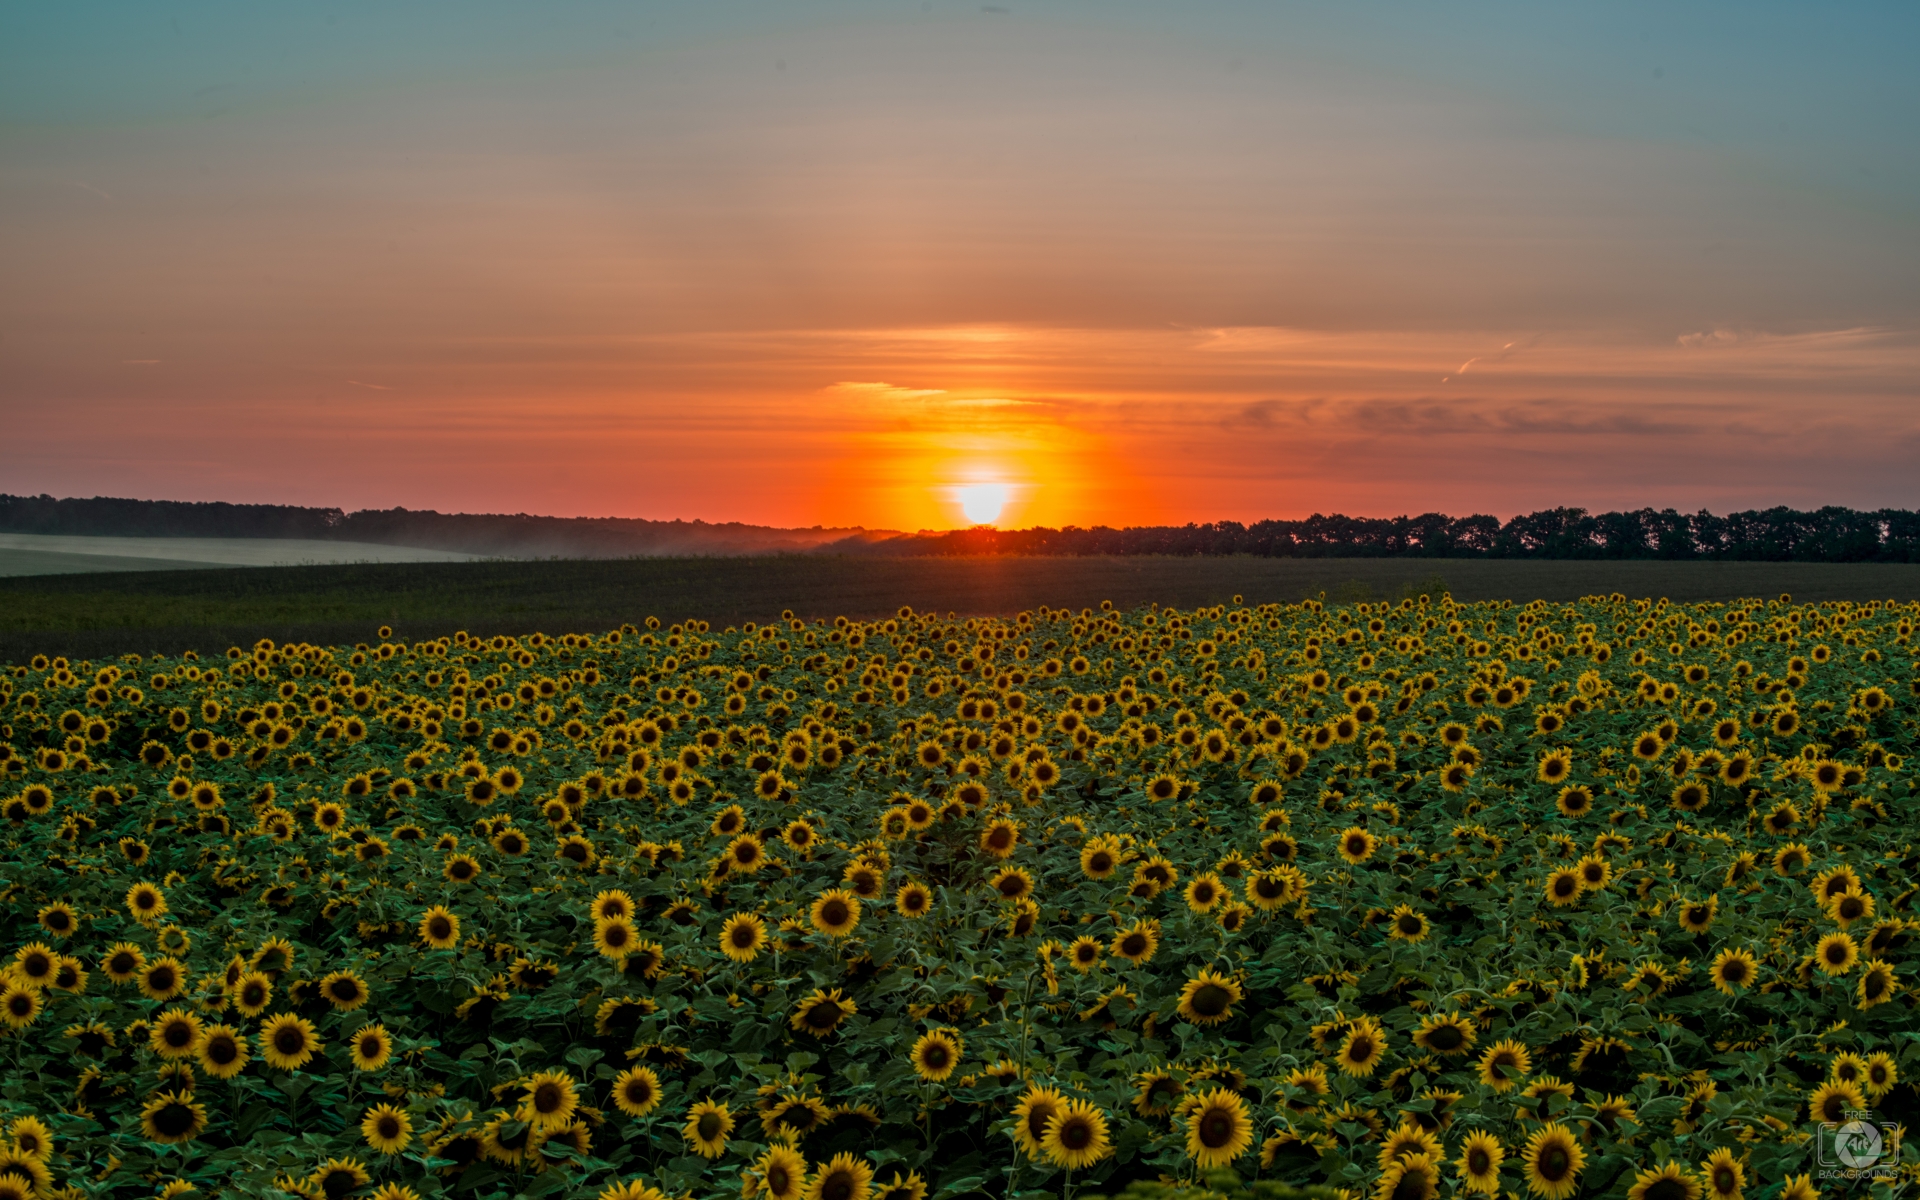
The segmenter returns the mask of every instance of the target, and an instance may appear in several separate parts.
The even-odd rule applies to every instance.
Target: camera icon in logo
[[[1890,1122],[1878,1122],[1865,1112],[1849,1112],[1843,1122],[1822,1122],[1816,1144],[1816,1161],[1822,1178],[1838,1180],[1875,1179],[1896,1175],[1899,1156],[1898,1125]]]

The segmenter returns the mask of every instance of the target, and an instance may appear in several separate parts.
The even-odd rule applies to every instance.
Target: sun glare
[[[1002,483],[980,483],[957,487],[956,494],[963,513],[969,522],[976,525],[991,524],[997,520],[1005,507],[1008,497],[1008,486]]]

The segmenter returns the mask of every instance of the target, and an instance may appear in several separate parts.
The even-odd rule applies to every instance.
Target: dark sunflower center
[[[841,1016],[841,1010],[838,1005],[831,1002],[822,1002],[812,1007],[807,1014],[806,1023],[815,1029],[829,1029],[836,1025]]]
[[[643,1105],[650,1099],[652,1094],[651,1086],[644,1078],[635,1078],[628,1083],[625,1090],[626,1099],[632,1104],[638,1106]]]
[[[1423,929],[1423,920],[1416,915],[1404,915],[1397,919],[1397,930],[1404,935],[1411,936],[1418,935]]]
[[[1232,997],[1228,989],[1216,984],[1205,984],[1195,992],[1190,1005],[1197,1014],[1209,1017],[1218,1016],[1228,1011],[1231,1005]]]
[[[1349,1047],[1348,1060],[1357,1063],[1363,1063],[1370,1060],[1374,1052],[1374,1046],[1370,1038],[1360,1037],[1354,1039]]]
[[[1392,1200],[1425,1200],[1429,1194],[1426,1175],[1417,1171],[1403,1174],[1392,1192]]]
[[[1726,963],[1723,969],[1723,977],[1729,982],[1737,983],[1743,981],[1746,977],[1747,972],[1743,961],[1735,959]]]
[[[544,1083],[535,1090],[533,1100],[535,1110],[544,1115],[559,1111],[565,1102],[565,1092],[558,1084]]]
[[[398,1119],[390,1115],[384,1115],[378,1120],[377,1131],[380,1137],[389,1140],[395,1139],[401,1134],[401,1127]]]
[[[848,909],[844,902],[838,900],[834,900],[827,903],[822,910],[823,921],[830,926],[836,927],[846,922],[848,917]]]
[[[1055,1111],[1050,1104],[1039,1104],[1030,1109],[1027,1119],[1028,1131],[1035,1141],[1041,1141],[1044,1137],[1046,1126]]]
[[[155,1113],[152,1119],[155,1129],[166,1137],[179,1137],[190,1131],[194,1124],[194,1114],[187,1105],[176,1102],[163,1107]]]
[[[697,1124],[697,1134],[701,1140],[710,1142],[716,1139],[721,1132],[722,1122],[718,1113],[704,1113]]]
[[[1450,1023],[1436,1026],[1428,1034],[1426,1040],[1428,1045],[1434,1049],[1444,1051],[1456,1049],[1463,1043],[1463,1035],[1458,1027]]]
[[[753,947],[755,943],[755,932],[750,926],[742,925],[734,928],[731,939],[735,948],[746,949]]]
[[[1662,1178],[1649,1187],[1644,1194],[1644,1200],[1687,1200],[1688,1189],[1682,1181],[1669,1176]]]
[[[1730,1196],[1737,1190],[1738,1180],[1735,1173],[1730,1167],[1722,1166],[1716,1169],[1713,1175],[1713,1186],[1717,1194],[1724,1196]]]
[[[222,1066],[232,1063],[238,1056],[238,1046],[231,1037],[220,1036],[210,1040],[206,1047],[207,1057],[215,1063]]]
[[[1469,1151],[1467,1158],[1467,1165],[1469,1174],[1475,1176],[1483,1175],[1489,1172],[1491,1168],[1491,1158],[1487,1151],[1483,1148],[1476,1146]]]
[[[183,1021],[169,1024],[163,1035],[166,1043],[173,1048],[184,1048],[192,1042],[194,1035],[193,1029]]]
[[[1199,1134],[1201,1142],[1210,1149],[1219,1149],[1230,1143],[1236,1128],[1236,1123],[1232,1114],[1221,1110],[1209,1110],[1202,1118],[1199,1124]]]
[[[851,1200],[857,1193],[857,1182],[850,1172],[842,1171],[834,1171],[824,1180],[819,1190],[822,1200]]]
[[[1136,933],[1129,935],[1122,940],[1120,949],[1123,956],[1132,957],[1137,957],[1145,953],[1146,941],[1144,936]]]
[[[1063,1124],[1059,1131],[1059,1142],[1069,1150],[1080,1151],[1093,1142],[1093,1131],[1086,1122],[1078,1120],[1073,1120]]]
[[[1564,1147],[1554,1144],[1548,1146],[1539,1157],[1538,1170],[1541,1176],[1550,1182],[1557,1182],[1566,1177],[1569,1172],[1571,1164],[1570,1157]]]
[[[429,924],[430,935],[437,940],[445,940],[451,936],[451,924],[445,917],[436,917]]]
[[[274,1034],[273,1043],[276,1051],[283,1055],[290,1056],[298,1054],[305,1048],[305,1033],[296,1026],[285,1026]]]

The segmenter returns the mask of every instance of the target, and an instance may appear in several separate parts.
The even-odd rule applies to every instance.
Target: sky
[[[1121,524],[1550,508],[1920,506],[1920,7],[1908,4],[1169,3],[1165,0],[422,3],[143,3],[0,7],[0,492],[887,528]]]

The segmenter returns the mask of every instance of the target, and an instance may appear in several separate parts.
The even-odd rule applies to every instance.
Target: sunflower
[[[1021,867],[1009,867],[998,870],[988,881],[988,886],[998,894],[1003,901],[1017,901],[1028,897],[1033,891],[1033,881],[1030,872]]]
[[[1705,1179],[1707,1194],[1714,1200],[1737,1200],[1741,1197],[1746,1179],[1744,1165],[1736,1158],[1732,1149],[1727,1147],[1719,1147],[1700,1166],[1701,1176]]]
[[[630,919],[623,917],[614,917],[597,921],[594,927],[593,940],[596,951],[603,956],[617,960],[624,959],[642,943]]]
[[[813,994],[800,1002],[788,1024],[795,1032],[805,1032],[817,1038],[823,1038],[833,1033],[844,1019],[857,1013],[858,1007],[852,999],[843,997],[839,987],[828,991],[816,988]]]
[[[758,872],[768,861],[763,844],[760,838],[750,833],[741,833],[730,842],[722,856],[730,871],[748,874]]]
[[[1267,912],[1276,911],[1292,898],[1293,891],[1286,876],[1275,869],[1256,873],[1248,878],[1245,885],[1245,892],[1249,901],[1254,907]]]
[[[1701,1200],[1702,1190],[1699,1182],[1682,1164],[1670,1160],[1658,1168],[1647,1168],[1639,1171],[1628,1191],[1628,1200]]]
[[[1468,1191],[1492,1196],[1499,1194],[1499,1172],[1505,1157],[1505,1150],[1497,1138],[1484,1130],[1468,1133],[1462,1143],[1456,1163],[1456,1170],[1462,1186]]]
[[[1417,944],[1427,938],[1430,928],[1426,917],[1406,904],[1400,904],[1388,915],[1389,935],[1391,940],[1400,940]]]
[[[1899,1080],[1896,1063],[1891,1054],[1883,1050],[1866,1059],[1864,1085],[1870,1097],[1877,1101],[1889,1093]]]
[[[1604,891],[1612,881],[1612,866],[1605,857],[1599,854],[1589,854],[1579,859],[1574,869],[1578,875],[1582,889],[1588,892]]]
[[[403,1110],[388,1104],[381,1104],[367,1110],[360,1125],[362,1136],[370,1148],[383,1155],[398,1154],[412,1142],[412,1124],[410,1116]]]
[[[737,913],[727,919],[720,934],[721,951],[731,960],[742,963],[751,962],[759,953],[768,939],[764,920],[754,913]]]
[[[192,1056],[201,1035],[202,1027],[198,1017],[183,1008],[173,1008],[155,1018],[150,1033],[150,1045],[156,1054],[165,1059],[178,1059]]]
[[[1215,1088],[1186,1102],[1186,1151],[1203,1171],[1229,1165],[1252,1145],[1253,1128],[1241,1096],[1225,1088]]]
[[[1717,915],[1718,894],[1709,896],[1705,901],[1691,901],[1680,904],[1676,910],[1676,920],[1684,931],[1697,935],[1705,932],[1713,923]]]
[[[932,902],[932,893],[925,885],[915,881],[911,881],[899,887],[895,897],[895,908],[901,915],[911,919],[917,919],[930,911]]]
[[[869,1200],[873,1170],[863,1159],[849,1153],[840,1153],[821,1166],[811,1181],[805,1193],[805,1200]]]
[[[1562,789],[1556,799],[1556,807],[1562,815],[1573,818],[1585,816],[1592,812],[1594,799],[1591,789],[1584,785],[1572,785]]]
[[[174,1091],[158,1093],[144,1105],[141,1114],[141,1132],[147,1139],[165,1144],[180,1144],[193,1140],[206,1128],[206,1114],[203,1106],[194,1101],[192,1094]]]
[[[1089,879],[1104,880],[1111,877],[1117,870],[1121,862],[1120,850],[1101,836],[1089,840],[1081,851],[1080,862],[1082,871]]]
[[[36,1116],[29,1115],[17,1118],[7,1126],[7,1133],[12,1142],[12,1150],[44,1162],[51,1160],[54,1150],[54,1136],[52,1130]]]
[[[1865,1098],[1858,1087],[1851,1083],[1829,1081],[1814,1089],[1809,1098],[1809,1108],[1812,1119],[1829,1123],[1835,1123],[1844,1120],[1847,1112],[1861,1110],[1867,1107]]]
[[[1886,961],[1877,958],[1866,960],[1857,990],[1858,1008],[1869,1009],[1890,1000],[1899,988],[1894,967]]]
[[[832,888],[815,900],[810,911],[810,920],[815,929],[836,938],[848,937],[859,924],[861,914],[858,897],[848,890]]]
[[[1371,1020],[1363,1018],[1351,1024],[1336,1057],[1336,1063],[1342,1071],[1355,1078],[1372,1076],[1387,1048],[1385,1034]]]
[[[492,1118],[480,1132],[480,1150],[495,1162],[509,1168],[526,1161],[526,1147],[534,1138],[534,1125],[516,1114],[505,1112]]]
[[[1717,954],[1711,966],[1711,978],[1716,989],[1727,995],[1734,995],[1752,985],[1758,974],[1758,963],[1750,951],[1738,948],[1724,948]]]
[[[1377,848],[1378,840],[1364,828],[1353,826],[1343,831],[1339,836],[1338,849],[1340,856],[1350,864],[1359,864],[1368,860]]]
[[[1443,1055],[1454,1056],[1468,1053],[1476,1039],[1476,1034],[1472,1021],[1455,1014],[1440,1015],[1430,1014],[1423,1018],[1413,1037],[1414,1044]]]
[[[240,1031],[226,1025],[213,1025],[202,1030],[195,1052],[200,1067],[211,1077],[218,1079],[231,1079],[243,1070],[251,1056],[250,1047]]]
[[[362,1027],[351,1036],[349,1058],[355,1069],[361,1071],[375,1071],[385,1066],[391,1057],[393,1046],[391,1037],[382,1024],[376,1023]]]
[[[1442,1151],[1439,1140],[1419,1123],[1404,1120],[1383,1142],[1378,1152],[1378,1164],[1383,1167],[1395,1160],[1414,1154],[1424,1154],[1439,1159]]]
[[[1067,947],[1066,956],[1069,964],[1075,971],[1083,974],[1098,968],[1106,956],[1106,945],[1098,939],[1083,934]]]
[[[250,1018],[258,1017],[271,1003],[273,990],[271,979],[264,973],[255,971],[243,974],[234,985],[231,994],[234,1007],[244,1016]]]
[[[759,1181],[758,1191],[770,1200],[799,1200],[806,1182],[807,1166],[805,1158],[791,1146],[776,1144],[754,1160],[749,1170],[751,1176]]]
[[[1113,1153],[1109,1140],[1105,1112],[1087,1100],[1070,1100],[1049,1118],[1042,1145],[1046,1157],[1055,1165],[1070,1171],[1084,1169]]]
[[[467,854],[453,854],[444,859],[442,875],[449,881],[458,884],[470,883],[481,875],[482,869],[477,860]]]
[[[1578,1189],[1578,1176],[1585,1166],[1585,1155],[1574,1135],[1558,1122],[1549,1122],[1532,1135],[1522,1153],[1528,1190],[1546,1200],[1563,1200]]]
[[[1115,935],[1110,948],[1112,955],[1125,959],[1135,966],[1142,966],[1153,958],[1159,943],[1158,923],[1150,920],[1138,920]]]
[[[1243,998],[1244,993],[1240,985],[1231,977],[1218,974],[1209,969],[1203,969],[1198,975],[1188,980],[1183,989],[1177,1007],[1178,1015],[1189,1022],[1203,1026],[1223,1024],[1233,1016],[1233,1006]]]
[[[952,1075],[962,1054],[962,1041],[957,1033],[938,1028],[921,1036],[911,1048],[909,1058],[919,1078],[932,1082],[943,1082]]]
[[[1489,1047],[1480,1058],[1480,1079],[1483,1084],[1503,1093],[1509,1090],[1531,1071],[1531,1056],[1527,1047],[1517,1040],[1507,1039]]]
[[[338,1197],[343,1197],[364,1188],[371,1183],[371,1176],[362,1164],[352,1159],[330,1158],[308,1177],[308,1182],[328,1200]]]
[[[1036,1085],[1030,1087],[1022,1096],[1013,1113],[1012,1134],[1020,1150],[1033,1157],[1044,1156],[1044,1144],[1048,1126],[1055,1117],[1065,1110],[1067,1102],[1060,1092],[1050,1087]]]
[[[1820,970],[1830,975],[1843,975],[1851,971],[1859,959],[1858,946],[1849,934],[1842,932],[1834,932],[1823,936],[1816,945],[1815,960]]]
[[[1136,1075],[1133,1109],[1142,1116],[1159,1116],[1171,1111],[1174,1104],[1186,1089],[1173,1074],[1164,1070],[1149,1070]]]
[[[926,1200],[928,1193],[928,1185],[917,1172],[908,1172],[904,1177],[896,1170],[889,1180],[879,1185],[873,1194],[872,1200]]]
[[[1826,907],[1826,916],[1844,930],[1856,922],[1873,917],[1875,905],[1871,895],[1858,890],[1850,890],[1829,898]]]
[[[615,1077],[612,1091],[614,1102],[621,1111],[637,1118],[646,1116],[658,1106],[661,1100],[660,1080],[653,1070],[645,1066],[634,1066]]]
[[[809,1095],[788,1095],[762,1110],[761,1125],[770,1136],[797,1139],[817,1131],[831,1120],[833,1113],[818,1097]]]
[[[460,921],[457,915],[443,906],[436,905],[427,910],[417,926],[419,937],[434,949],[451,949],[458,945],[460,938]]]
[[[1578,871],[1566,868],[1560,868],[1551,872],[1547,879],[1544,889],[1545,896],[1557,908],[1577,903],[1583,893],[1583,883]]]
[[[1005,859],[1011,856],[1017,848],[1020,836],[1019,826],[1012,821],[1001,818],[991,821],[979,836],[978,843],[982,851],[993,859]]]
[[[1225,890],[1219,877],[1212,873],[1203,873],[1188,883],[1184,893],[1184,898],[1188,908],[1195,913],[1205,913],[1214,908],[1222,899]]]
[[[734,1120],[727,1106],[708,1099],[692,1105],[681,1133],[691,1144],[694,1152],[704,1158],[717,1159],[725,1153],[727,1140],[735,1125]]]
[[[7,1171],[0,1174],[0,1200],[34,1200],[36,1193],[36,1186],[33,1180],[17,1172]]]
[[[297,1070],[311,1060],[323,1044],[317,1037],[313,1025],[308,1020],[289,1014],[279,1014],[269,1019],[256,1036],[262,1056],[271,1068],[286,1070]]]
[[[1541,757],[1536,770],[1536,776],[1539,781],[1550,784],[1561,783],[1571,772],[1573,752],[1566,748],[1559,748]]]
[[[1385,1166],[1374,1194],[1375,1200],[1434,1200],[1439,1191],[1440,1166],[1437,1151],[1433,1154],[1415,1153],[1396,1158]]]
[[[345,1012],[357,1010],[367,1002],[368,994],[364,981],[353,971],[337,971],[323,978],[320,985],[320,994],[335,1010]]]
[[[140,991],[147,999],[160,1002],[170,1000],[184,993],[187,988],[187,974],[183,964],[171,957],[165,957],[145,963],[139,971],[137,982]]]
[[[571,1076],[562,1072],[543,1071],[533,1075],[525,1082],[521,1112],[525,1118],[540,1131],[562,1128],[571,1122],[578,1107],[578,1097],[575,1083]]]
[[[1810,1174],[1785,1175],[1782,1188],[1777,1200],[1819,1200],[1821,1194],[1818,1187],[1813,1183]]]
[[[160,888],[150,883],[141,882],[130,886],[125,895],[126,906],[135,920],[143,924],[152,924],[169,911],[167,902]]]

